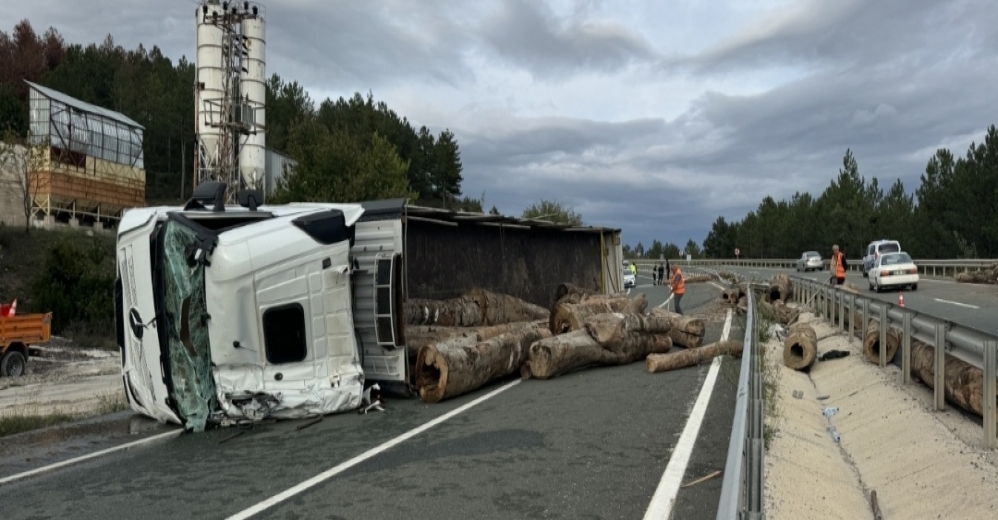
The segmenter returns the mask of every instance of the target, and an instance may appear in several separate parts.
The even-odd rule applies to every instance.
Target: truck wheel
[[[25,373],[26,365],[26,359],[20,352],[14,351],[9,351],[0,361],[0,375],[7,377],[17,377],[21,376]]]

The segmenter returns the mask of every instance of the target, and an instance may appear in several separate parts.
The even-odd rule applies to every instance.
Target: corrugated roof
[[[120,122],[126,125],[144,130],[143,126],[123,114],[85,102],[49,88],[24,80],[30,87],[49,99],[57,101],[73,107],[81,111],[90,113]]]

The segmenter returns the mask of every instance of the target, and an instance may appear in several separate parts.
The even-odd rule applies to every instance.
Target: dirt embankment
[[[119,352],[113,351],[80,348],[70,341],[63,338],[54,337],[49,343],[41,346],[32,346],[26,375],[15,378],[0,378],[0,417],[17,415],[26,416],[58,414],[85,416],[122,410],[126,402],[121,381],[121,360]]]

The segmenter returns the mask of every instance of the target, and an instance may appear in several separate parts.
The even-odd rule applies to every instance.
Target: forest
[[[982,141],[970,145],[964,156],[959,157],[947,149],[939,149],[928,161],[917,188],[910,195],[899,178],[886,191],[875,177],[868,180],[861,175],[857,161],[850,149],[846,151],[837,176],[817,198],[809,193],[796,193],[786,201],[765,197],[757,208],[738,221],[730,222],[719,216],[703,243],[703,256],[711,258],[732,258],[736,247],[740,249],[741,258],[798,258],[804,251],[815,250],[828,257],[832,244],[838,244],[849,258],[861,258],[869,241],[885,238],[897,240],[915,259],[998,258],[998,132],[993,124],[987,129]]]
[[[368,94],[314,102],[300,83],[272,74],[268,79],[266,95],[267,147],[291,155],[300,165],[274,196],[280,200],[322,200],[331,202],[409,196],[419,204],[482,211],[481,200],[461,196],[462,168],[457,137],[447,129],[435,134],[426,127],[414,124]],[[181,200],[190,195],[195,137],[193,84],[196,64],[183,57],[174,62],[155,46],[125,50],[109,35],[99,44],[67,44],[54,27],[39,35],[28,20],[22,20],[8,33],[0,30],[0,130],[24,137],[28,130],[28,86],[24,80],[44,85],[86,102],[123,113],[144,126],[144,150],[147,175],[146,197],[149,204]]]

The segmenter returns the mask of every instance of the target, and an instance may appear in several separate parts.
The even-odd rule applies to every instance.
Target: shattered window
[[[171,220],[166,222],[164,235],[163,284],[166,307],[167,332],[171,377],[179,413],[186,426],[197,432],[203,431],[210,415],[217,407],[215,387],[211,369],[211,357],[208,332],[204,277],[204,264],[195,260],[193,255],[200,243],[196,231],[178,222]]]
[[[305,328],[304,310],[300,304],[295,304],[269,309],[263,314],[263,320],[267,360],[272,364],[290,363],[303,361],[306,357]]]

